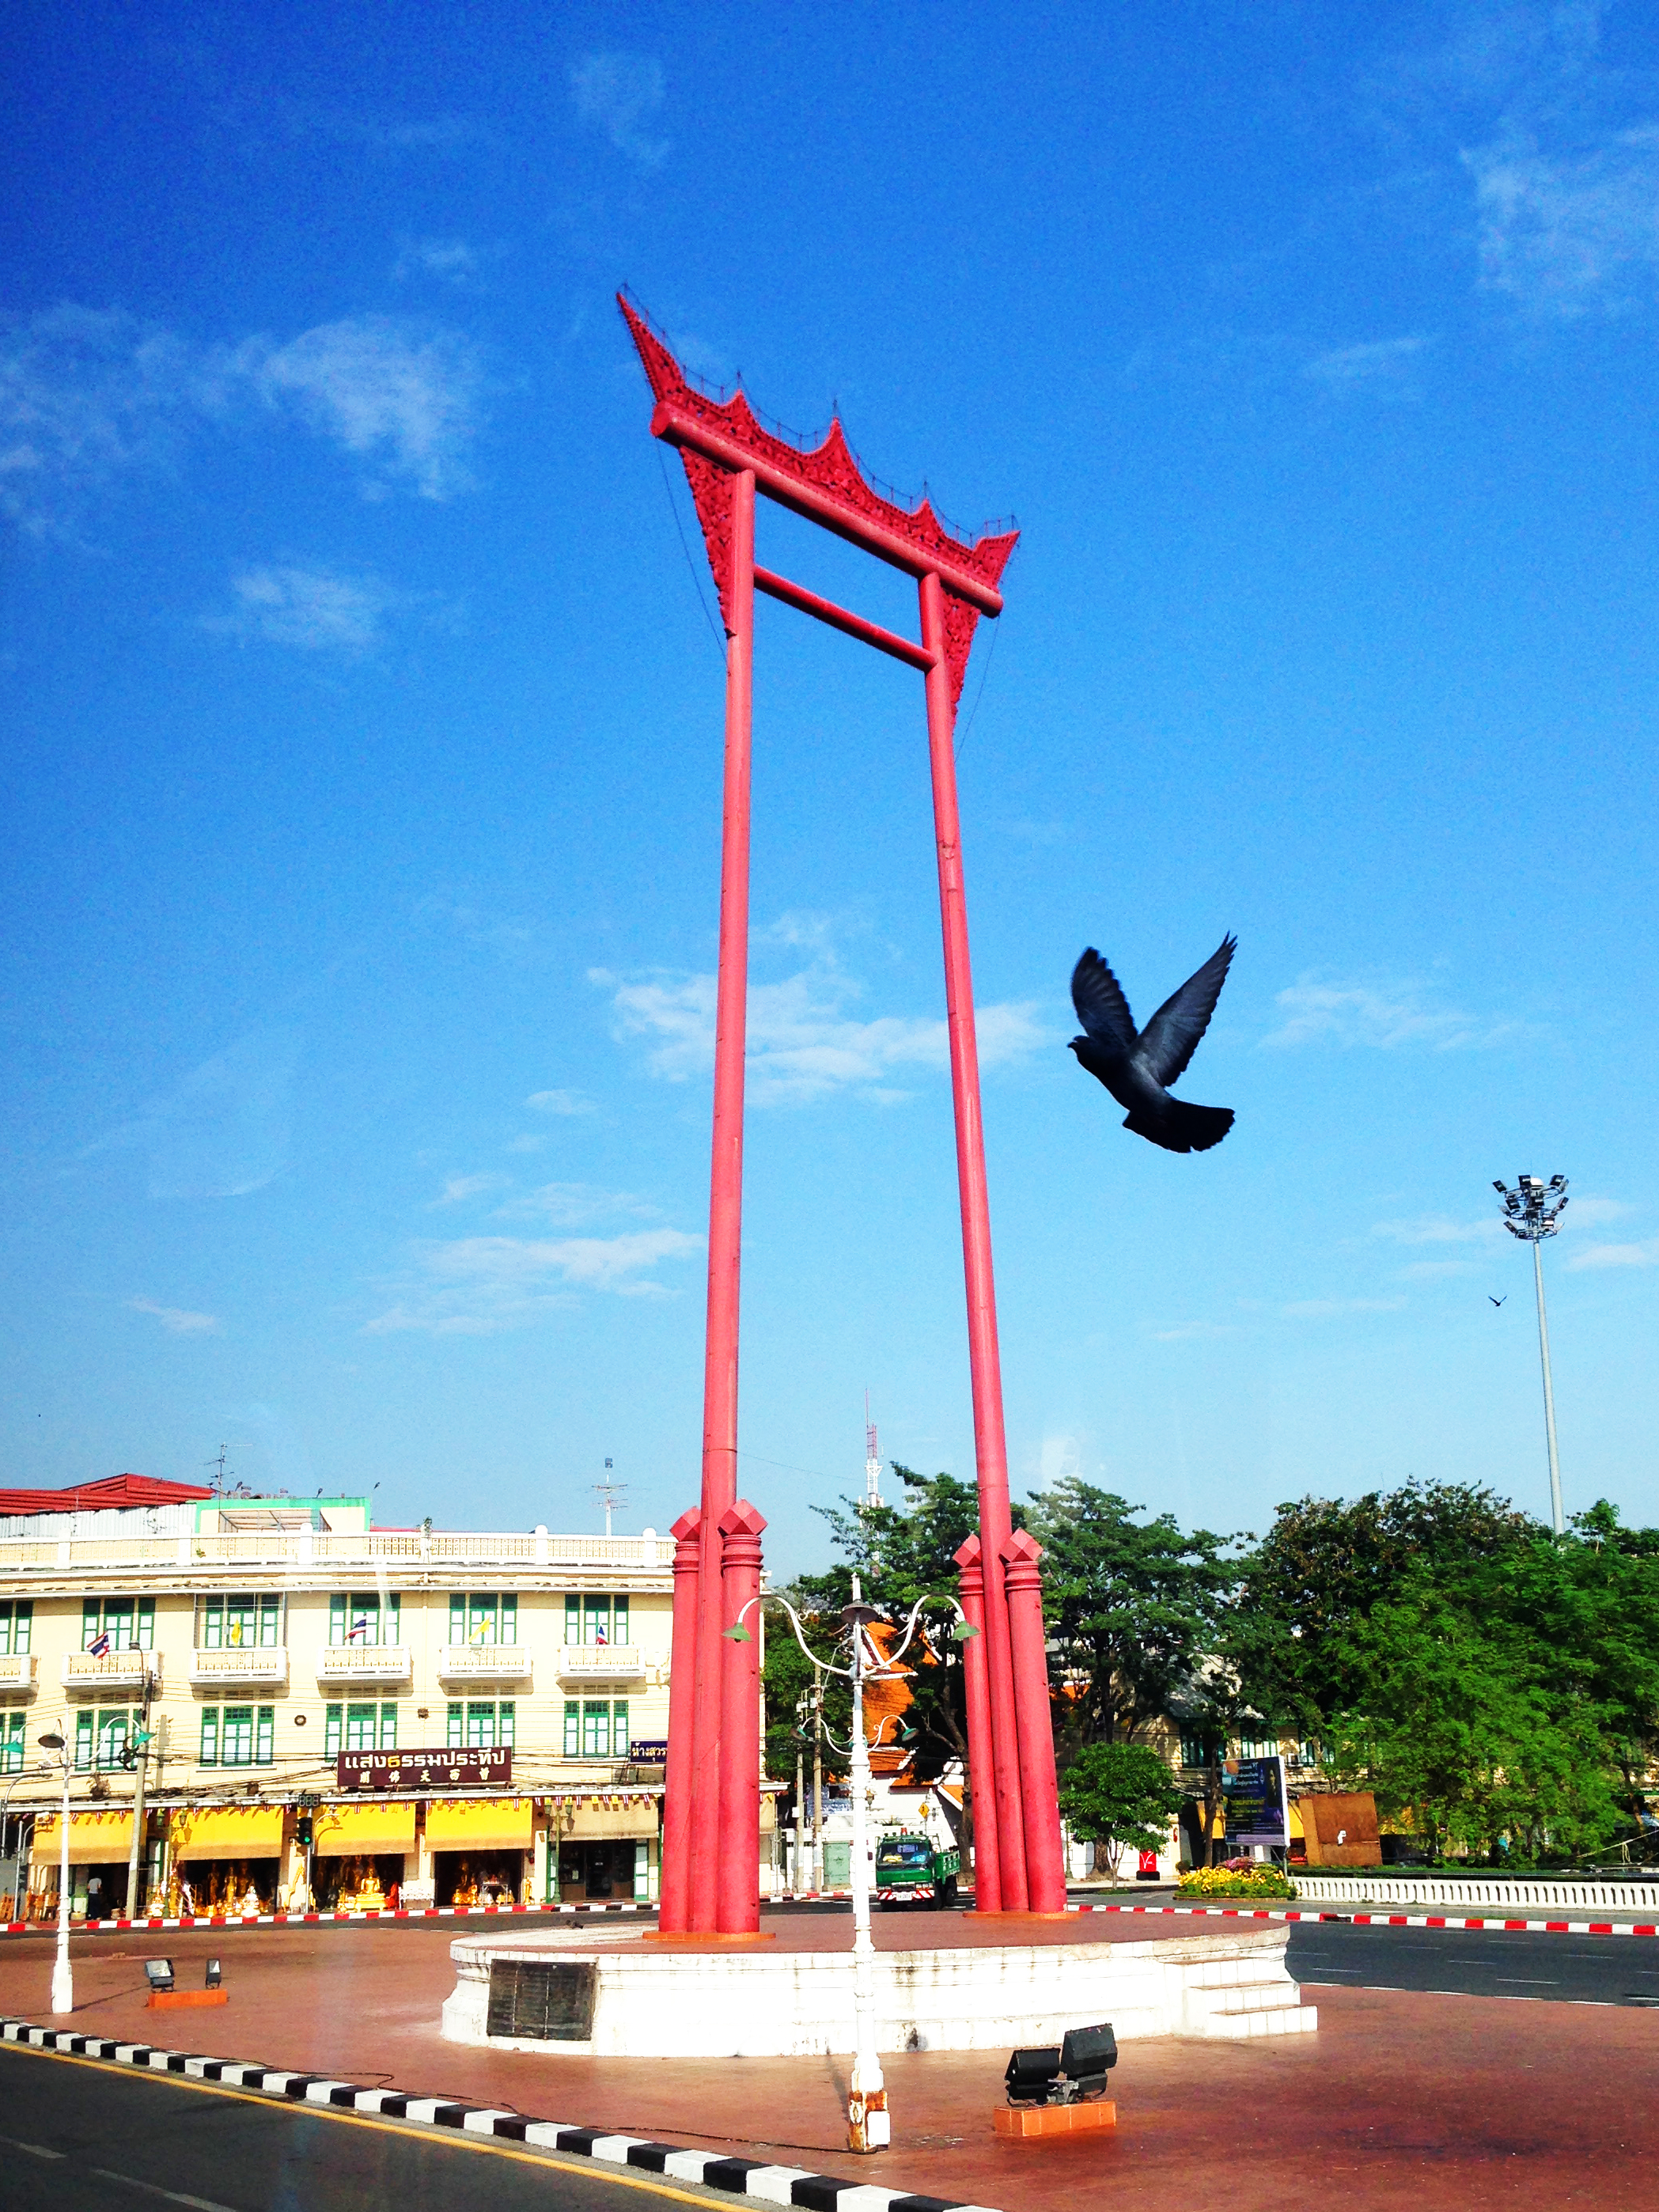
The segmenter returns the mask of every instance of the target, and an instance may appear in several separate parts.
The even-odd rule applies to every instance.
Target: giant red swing
[[[702,1939],[752,1936],[758,1930],[759,1711],[757,1639],[726,1635],[758,1592],[764,1518],[737,1492],[738,1346],[748,936],[753,611],[757,589],[921,672],[925,681],[966,1290],[980,1528],[957,1552],[962,1605],[976,1633],[963,1644],[975,1835],[975,1895],[977,1911],[1059,1913],[1066,1904],[1036,1544],[1012,1529],[977,1055],[954,762],[955,719],[976,623],[1002,611],[998,585],[1018,533],[987,534],[969,546],[945,530],[927,501],[908,511],[881,497],[864,478],[836,420],[820,446],[805,452],[762,426],[741,391],[720,402],[696,387],[635,305],[619,298],[654,398],[652,434],[678,448],[704,537],[726,637],[724,793],[701,1502],[675,1522],[673,1634],[661,1891],[660,1931]],[[921,642],[898,635],[755,563],[756,496],[767,497],[917,579]]]

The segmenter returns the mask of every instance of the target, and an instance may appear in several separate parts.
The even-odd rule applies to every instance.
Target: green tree
[[[1073,1479],[1032,1497],[1030,1525],[1044,1547],[1045,1605],[1060,1693],[1057,1707],[1058,1753],[1066,1765],[1086,1743],[1129,1741],[1162,1717],[1223,1643],[1231,1601],[1243,1568],[1228,1549],[1237,1540],[1201,1529],[1187,1535],[1167,1512],[1143,1522],[1122,1497]]]
[[[1165,1840],[1170,1820],[1182,1804],[1182,1791],[1162,1755],[1146,1745],[1103,1742],[1086,1745],[1079,1751],[1061,1778],[1059,1800],[1061,1814],[1077,1837],[1105,1847],[1109,1877],[1115,1882],[1126,1849],[1155,1849]]]
[[[1518,1625],[1461,1602],[1424,1576],[1350,1626],[1335,1655],[1348,1677],[1364,1684],[1363,1701],[1334,1717],[1326,1731],[1330,1771],[1346,1786],[1370,1789],[1385,1815],[1409,1811],[1431,1847],[1497,1856],[1504,1844],[1518,1856],[1534,1858],[1547,1845],[1566,1856],[1595,1850],[1619,1824],[1601,1715],[1593,1699],[1554,1679],[1551,1656]]]

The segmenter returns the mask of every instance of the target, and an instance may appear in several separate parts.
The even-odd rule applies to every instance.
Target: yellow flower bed
[[[1206,1898],[1290,1899],[1297,1893],[1284,1871],[1276,1866],[1262,1863],[1247,1871],[1233,1871],[1224,1868],[1182,1869],[1177,1880],[1181,1895]]]

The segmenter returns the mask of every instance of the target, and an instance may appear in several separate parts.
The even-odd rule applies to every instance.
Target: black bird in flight
[[[1070,1048],[1082,1065],[1127,1109],[1123,1126],[1164,1149],[1178,1153],[1206,1151],[1220,1142],[1234,1122],[1234,1111],[1192,1104],[1170,1096],[1167,1087],[1184,1073],[1209,1024],[1237,943],[1230,933],[1212,957],[1161,1006],[1143,1031],[1137,1032],[1127,1000],[1110,968],[1093,947],[1086,949],[1074,969],[1071,987],[1074,1006],[1085,1034],[1070,1041]]]
[[[1490,1301],[1497,1309],[1506,1302],[1507,1293],[1503,1298],[1493,1297],[1488,1293]]]

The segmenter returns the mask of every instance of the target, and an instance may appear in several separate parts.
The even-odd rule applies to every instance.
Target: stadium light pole
[[[1497,1180],[1493,1185],[1502,1201],[1504,1225],[1511,1235],[1531,1244],[1534,1263],[1550,1480],[1553,1525],[1555,1534],[1563,1534],[1565,1527],[1559,1462],[1547,1315],[1540,1253],[1542,1240],[1557,1233],[1559,1215],[1567,1202],[1567,1179],[1558,1173],[1547,1184],[1536,1176],[1522,1175],[1513,1190]]]

